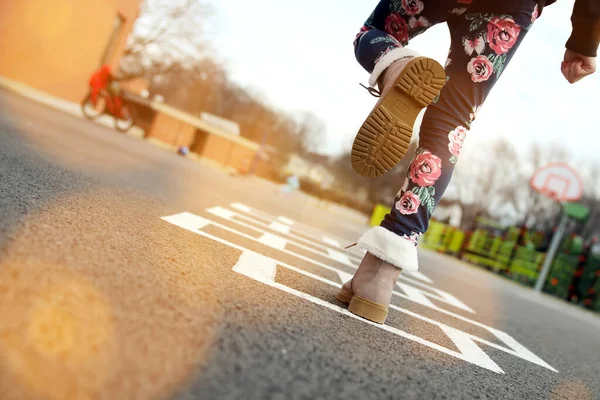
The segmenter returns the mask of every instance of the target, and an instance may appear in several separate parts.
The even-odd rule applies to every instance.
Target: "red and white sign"
[[[581,199],[583,194],[583,181],[577,172],[569,166],[563,163],[552,163],[537,170],[531,179],[530,183],[532,187],[543,195],[560,202],[573,201],[577,201]]]

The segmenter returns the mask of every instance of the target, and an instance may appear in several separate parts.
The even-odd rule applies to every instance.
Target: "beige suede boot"
[[[353,168],[359,175],[367,177],[376,177],[384,174],[393,168],[403,158],[407,151],[411,141],[414,124],[421,110],[426,107],[437,97],[445,83],[445,70],[436,60],[424,57],[401,56],[402,52],[406,49],[398,49],[399,55],[389,54],[397,60],[390,63],[390,59],[379,61],[377,65],[385,70],[375,72],[370,83],[374,85],[373,79],[378,83],[381,93],[370,87],[370,92],[380,96],[379,100],[363,124],[358,133],[353,144],[351,158]]]
[[[337,299],[345,303],[349,303],[348,310],[353,313],[366,319],[382,324],[384,323],[387,317],[390,303],[394,287],[402,269],[379,259],[370,253],[366,253],[357,271],[352,279],[344,284],[336,296]]]

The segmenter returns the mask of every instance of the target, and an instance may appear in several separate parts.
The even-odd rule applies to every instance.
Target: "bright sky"
[[[270,104],[287,112],[308,110],[313,112],[327,123],[327,133],[322,153],[335,154],[350,147],[356,132],[376,101],[358,83],[367,84],[369,76],[355,60],[352,45],[355,34],[377,4],[377,0],[310,0],[296,1],[266,0],[220,0],[217,6],[218,20],[211,31],[216,53],[226,62],[233,79],[262,93]],[[574,0],[559,0],[557,4],[548,7],[532,29],[478,115],[464,149],[465,153],[476,152],[482,142],[502,135],[512,139],[521,147],[533,141],[562,144],[578,158],[596,159],[600,148],[599,116],[600,112],[600,72],[574,85],[569,85],[559,72],[565,43],[571,31],[570,18]],[[409,47],[444,64],[449,46],[449,37],[446,25],[442,24],[432,28],[412,41]]]

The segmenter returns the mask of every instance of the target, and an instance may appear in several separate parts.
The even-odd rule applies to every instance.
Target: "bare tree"
[[[296,128],[296,132],[302,144],[301,152],[312,152],[317,150],[323,143],[324,136],[327,128],[325,122],[311,112],[300,112],[295,115]]]
[[[120,63],[119,75],[124,79],[142,76],[151,77],[157,75],[164,75],[178,68],[192,71],[198,61],[202,59],[202,55],[206,48],[204,33],[205,23],[213,10],[206,0],[145,0],[140,7],[140,14],[135,24],[134,29],[127,42],[127,46]]]

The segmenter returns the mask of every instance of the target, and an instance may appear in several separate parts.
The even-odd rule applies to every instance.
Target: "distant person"
[[[286,184],[281,187],[281,192],[285,194],[288,194],[293,192],[299,189],[300,185],[298,177],[293,174],[287,177]]]
[[[94,72],[90,78],[89,82],[90,90],[90,95],[93,105],[97,101],[98,97],[103,90],[110,90],[112,84],[115,79],[111,71],[110,66],[106,65],[102,65],[98,70]]]
[[[352,151],[352,166],[358,174],[368,177],[380,176],[395,166],[405,154],[411,141],[413,125],[420,111],[428,106],[421,125],[419,147],[394,202],[391,213],[387,215],[380,226],[372,228],[361,237],[358,244],[368,251],[353,279],[346,283],[336,297],[348,304],[350,312],[379,323],[385,322],[394,285],[402,269],[415,272],[418,268],[416,247],[420,236],[426,231],[432,214],[450,181],[454,167],[461,153],[461,148],[479,109],[545,5],[555,1],[527,0],[381,0],[358,34],[354,43],[356,59],[371,75],[369,93],[381,97],[357,134]],[[576,0],[572,16],[573,28],[561,67],[563,75],[571,84],[595,72],[597,50],[600,39],[600,0]],[[445,69],[434,60],[419,55],[405,47],[412,38],[441,22],[447,22],[450,30],[451,46]],[[509,124],[512,107],[510,103],[497,112],[499,124]],[[545,54],[539,53],[539,68],[547,68]]]

